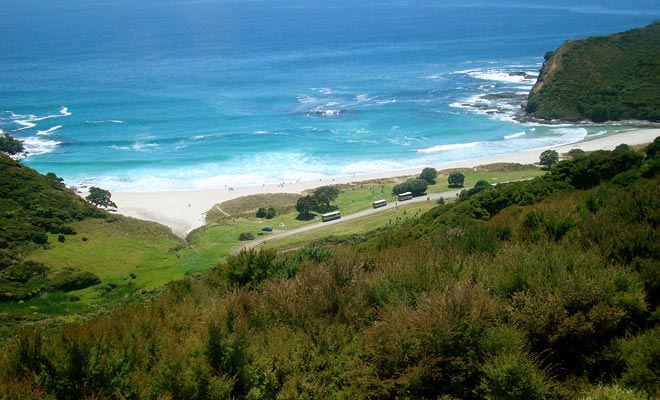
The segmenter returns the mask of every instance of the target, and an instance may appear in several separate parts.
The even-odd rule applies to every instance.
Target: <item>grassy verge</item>
[[[381,229],[399,225],[410,219],[416,218],[437,205],[436,203],[432,201],[407,204],[403,203],[396,209],[391,209],[372,215],[359,218],[339,224],[335,224],[321,227],[321,228],[280,239],[274,239],[264,243],[263,248],[277,248],[284,251],[297,248],[311,243],[320,241],[329,238],[339,240],[349,239],[351,237],[364,235]]]

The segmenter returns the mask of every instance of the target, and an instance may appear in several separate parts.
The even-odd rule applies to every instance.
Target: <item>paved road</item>
[[[393,203],[389,203],[384,207],[374,209],[370,209],[344,216],[340,219],[322,223],[320,222],[289,230],[275,230],[267,236],[256,239],[242,244],[233,248],[229,254],[236,255],[241,251],[255,248],[270,240],[278,239],[325,227],[330,225],[343,223],[355,219],[385,211],[396,207],[399,202]],[[431,194],[427,196],[421,196],[400,203],[408,204],[429,201],[436,201],[441,198],[449,199],[457,196],[464,188],[461,189]]]

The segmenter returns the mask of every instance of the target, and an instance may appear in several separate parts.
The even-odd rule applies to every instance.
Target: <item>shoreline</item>
[[[351,183],[379,179],[404,177],[418,175],[422,168],[412,168],[400,170],[345,176],[338,176],[312,180],[216,189],[159,191],[155,192],[112,192],[112,200],[118,205],[117,213],[127,216],[157,222],[170,227],[177,236],[184,238],[191,231],[204,225],[206,212],[219,203],[245,196],[270,193],[300,193],[320,186]],[[611,150],[620,144],[638,145],[652,142],[656,137],[660,136],[660,128],[642,128],[588,139],[568,144],[480,158],[457,161],[431,166],[440,171],[455,168],[470,168],[480,165],[499,163],[509,163],[532,164],[538,163],[540,152],[549,149],[556,150],[561,154],[577,148],[587,151],[604,150]]]

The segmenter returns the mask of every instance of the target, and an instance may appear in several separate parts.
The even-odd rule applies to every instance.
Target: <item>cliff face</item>
[[[565,42],[555,51],[547,54],[537,82],[530,93],[526,110],[532,117],[548,120],[564,120],[569,121],[590,120],[596,122],[636,119],[660,122],[660,21],[646,27],[612,35]]]

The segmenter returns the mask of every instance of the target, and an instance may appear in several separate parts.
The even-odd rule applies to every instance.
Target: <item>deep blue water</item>
[[[53,171],[72,185],[89,184],[113,190],[147,190],[222,187],[354,174],[430,165],[441,167],[443,162],[576,141],[588,135],[599,135],[620,127],[547,126],[516,123],[512,117],[534,82],[545,53],[566,40],[613,33],[644,26],[660,18],[660,6],[654,1],[559,1],[547,6],[540,0],[484,2],[400,1],[343,1],[318,2],[289,0],[231,1],[24,0],[3,4],[3,19],[0,28],[0,129],[24,140],[30,153],[22,162],[42,172]],[[487,100],[480,95],[517,92],[513,99]]]

